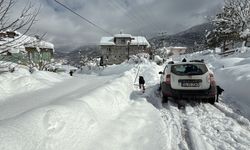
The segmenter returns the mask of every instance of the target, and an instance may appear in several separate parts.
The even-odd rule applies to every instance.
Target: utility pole
[[[162,47],[164,47],[165,46],[164,41],[164,36],[168,33],[166,32],[159,32],[161,33],[157,33],[160,35],[162,43]]]
[[[128,60],[129,60],[130,48],[130,41],[128,41]]]

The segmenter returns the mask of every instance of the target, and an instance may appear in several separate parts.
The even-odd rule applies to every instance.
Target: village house
[[[170,50],[170,54],[171,53],[174,55],[181,55],[186,53],[187,49],[187,47],[167,47],[169,48],[166,48]]]
[[[139,53],[150,53],[150,45],[146,38],[141,36],[133,36],[129,34],[125,34],[119,33],[121,34],[117,34],[112,37],[102,37],[100,43],[101,50],[102,54],[102,60],[104,65],[119,64],[123,62],[127,59],[129,59],[129,56],[138,54]]]
[[[26,65],[24,64],[34,63],[38,64],[41,62],[51,62],[54,52],[54,45],[51,43],[42,40],[37,37],[31,37],[20,33],[15,31],[7,31],[5,32],[0,32],[0,60],[10,61],[13,62]]]

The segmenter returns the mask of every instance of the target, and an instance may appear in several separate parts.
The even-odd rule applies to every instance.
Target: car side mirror
[[[159,74],[163,74],[162,70],[161,72],[160,70]]]

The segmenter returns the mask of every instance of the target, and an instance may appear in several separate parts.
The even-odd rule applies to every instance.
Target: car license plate
[[[194,83],[196,82],[192,83],[184,82],[180,85],[183,87],[199,87],[201,85],[198,83]]]

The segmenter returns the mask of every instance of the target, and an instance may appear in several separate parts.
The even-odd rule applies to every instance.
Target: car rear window
[[[205,64],[175,64],[177,65],[172,65],[171,68],[171,72],[177,75],[200,75],[205,74],[208,70]]]

